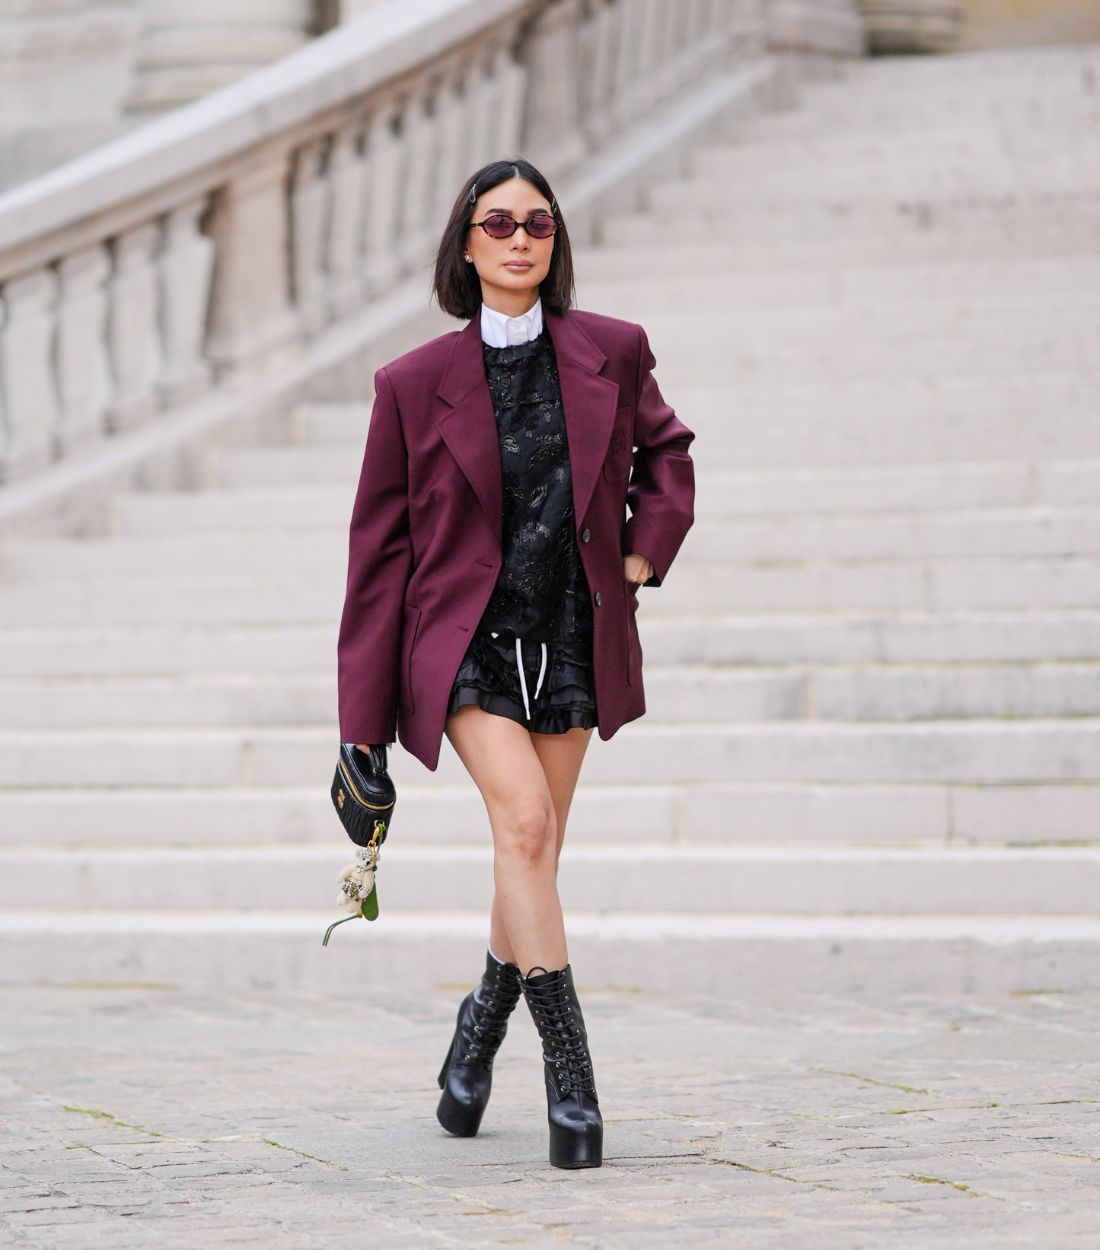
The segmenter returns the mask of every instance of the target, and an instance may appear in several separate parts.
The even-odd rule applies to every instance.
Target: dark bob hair
[[[539,295],[545,309],[561,314],[571,307],[575,299],[575,282],[570,242],[567,230],[555,197],[545,177],[525,159],[494,161],[483,166],[467,179],[455,202],[442,235],[435,263],[433,293],[441,309],[456,318],[471,319],[478,313],[482,300],[480,280],[474,266],[465,261],[466,240],[477,199],[493,187],[517,177],[524,179],[537,189],[549,202],[558,225],[547,275],[540,284]]]

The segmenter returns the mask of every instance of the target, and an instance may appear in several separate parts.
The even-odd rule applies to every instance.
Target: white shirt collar
[[[480,323],[482,340],[491,347],[503,347],[531,341],[541,333],[543,328],[543,317],[540,297],[527,312],[516,317],[510,317],[482,303]]]

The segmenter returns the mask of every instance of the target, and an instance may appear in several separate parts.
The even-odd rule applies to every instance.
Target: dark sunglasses
[[[525,222],[518,222],[506,214],[492,214],[480,222],[471,222],[470,227],[481,226],[490,237],[497,239],[504,239],[512,236],[521,224],[529,236],[533,238],[544,239],[553,236],[558,228],[558,223],[553,217],[543,213],[531,215]]]

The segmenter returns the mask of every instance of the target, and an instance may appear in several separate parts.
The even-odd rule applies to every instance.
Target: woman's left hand
[[[624,571],[625,580],[641,585],[651,578],[654,572],[652,564],[646,557],[633,553],[624,557],[623,561]]]

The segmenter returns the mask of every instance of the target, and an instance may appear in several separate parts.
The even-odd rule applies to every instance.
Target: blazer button
[[[589,542],[591,534],[590,535],[590,530],[587,526],[582,532],[581,537],[582,542],[586,543]]]
[[[598,589],[595,593],[594,598],[595,603],[598,607],[602,602],[602,594]]]

